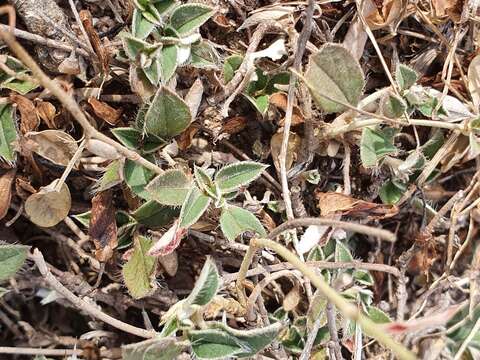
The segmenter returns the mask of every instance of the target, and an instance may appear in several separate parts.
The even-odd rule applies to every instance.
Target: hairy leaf
[[[202,215],[206,210],[211,202],[211,198],[201,193],[201,191],[195,186],[193,186],[187,196],[181,210],[179,218],[179,228],[187,228],[195,223]]]
[[[149,21],[143,16],[142,17],[142,12],[137,9],[135,9],[133,14],[132,21],[132,35],[136,38],[143,39],[147,38],[149,34],[150,34],[155,27],[155,24]]]
[[[152,200],[145,203],[133,212],[132,216],[140,223],[148,227],[153,229],[160,228],[167,225],[177,216],[179,212],[176,208],[159,204],[158,202]]]
[[[374,130],[367,127],[363,129],[360,144],[360,155],[363,167],[372,167],[377,166],[379,161],[386,155],[397,151],[397,148],[393,145],[392,138],[390,137],[384,132],[380,130]]]
[[[0,281],[6,280],[15,275],[15,274],[24,264],[28,254],[29,248],[28,246],[6,244],[0,241]]]
[[[171,14],[169,22],[171,27],[177,31],[180,35],[184,35],[189,34],[196,30],[212,16],[214,12],[214,9],[206,5],[198,3],[199,4],[191,3],[177,7]]]
[[[184,342],[180,342],[178,339],[170,337],[159,338],[151,339],[140,342],[122,346],[122,360],[169,360],[177,358],[185,348],[187,344]]]
[[[266,232],[259,220],[249,211],[235,206],[229,205],[222,210],[222,214],[220,218],[220,224],[222,231],[227,239],[231,241],[234,241],[236,237],[247,231],[252,231],[261,236],[266,236]]]
[[[160,59],[161,79],[164,84],[168,82],[175,72],[177,67],[177,53],[178,49],[176,45],[167,45],[162,48],[160,55]]]
[[[396,80],[401,90],[407,90],[412,86],[415,84],[418,79],[418,75],[414,70],[407,66],[402,64],[401,64],[397,67],[396,72]]]
[[[164,205],[177,206],[181,206],[184,202],[187,195],[192,185],[192,181],[183,171],[175,169],[171,169],[153,179],[147,186],[146,189],[152,199]]]
[[[220,282],[220,277],[216,266],[212,260],[208,257],[205,263],[192,291],[187,298],[186,301],[189,305],[196,305],[203,306],[208,304],[213,298],[216,294],[219,288]]]
[[[228,193],[248,184],[260,176],[267,166],[260,163],[249,161],[242,161],[244,162],[235,163],[228,165],[218,171],[215,177],[215,182],[219,188],[223,193]]]
[[[13,144],[17,137],[17,134],[14,119],[12,107],[9,105],[0,105],[0,158],[2,158],[9,162],[13,162],[15,159],[15,155],[14,148]]]
[[[150,200],[150,195],[145,189],[147,185],[155,175],[152,171],[133,161],[128,159],[126,159],[124,167],[124,177],[125,181],[135,194],[143,199]]]

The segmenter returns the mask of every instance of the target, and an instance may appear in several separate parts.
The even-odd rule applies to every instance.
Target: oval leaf
[[[260,163],[249,161],[243,161],[245,162],[234,163],[226,166],[219,170],[215,177],[215,181],[220,190],[224,193],[232,192],[240,187],[248,184],[260,176],[267,166]]]
[[[322,96],[323,94],[334,100],[356,106],[362,94],[365,81],[363,72],[358,62],[347,49],[340,45],[329,43],[321,48],[318,52],[310,56],[308,69],[305,75],[305,79],[315,101],[325,112],[330,113],[340,112],[345,110],[345,106],[333,101],[329,100]]]
[[[229,206],[223,209],[222,214],[220,218],[220,224],[222,231],[227,239],[231,241],[234,241],[236,237],[242,234],[247,231],[252,231],[263,237],[266,236],[266,232],[259,220],[250,212],[244,209],[234,206]]]
[[[209,205],[211,201],[210,197],[205,195],[195,186],[193,186],[186,198],[181,210],[179,218],[179,228],[187,228],[195,223],[202,215],[205,211]]]
[[[183,204],[191,186],[191,181],[187,175],[183,171],[175,169],[168,170],[163,174],[156,177],[147,185],[146,190],[150,195],[152,199],[164,205],[176,206],[180,206]]]
[[[12,107],[8,105],[0,105],[0,158],[2,158],[9,162],[13,162],[15,159],[15,154],[13,144],[17,137],[17,134],[15,126]]]
[[[192,291],[186,300],[186,303],[190,305],[196,305],[203,306],[208,304],[213,298],[216,294],[218,290],[220,283],[220,279],[217,268],[213,261],[208,257],[205,263]]]
[[[157,92],[150,106],[145,115],[144,124],[145,132],[164,138],[170,138],[180,134],[184,130],[186,129],[192,120],[190,110],[188,106],[177,94],[166,87],[162,86]]]
[[[176,30],[178,34],[183,35],[188,34],[194,31],[207,21],[213,14],[214,12],[213,8],[203,4],[196,4],[192,3],[179,6],[173,12],[170,18],[170,26]]]

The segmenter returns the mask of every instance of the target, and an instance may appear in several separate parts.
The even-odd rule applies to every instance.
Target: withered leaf
[[[16,104],[21,116],[20,126],[20,130],[22,134],[37,130],[40,124],[40,120],[35,110],[35,107],[32,101],[24,96],[12,93],[10,96],[10,100]]]
[[[106,190],[99,193],[92,198],[92,205],[90,222],[89,227],[89,235],[93,241],[96,249],[95,256],[98,261],[105,262],[109,260],[113,254],[113,250],[118,246],[117,232],[117,228],[115,216],[115,209],[113,205],[113,194],[111,190]]]
[[[340,214],[358,217],[367,217],[370,219],[381,219],[391,217],[398,213],[398,208],[394,205],[386,205],[369,202],[351,197],[340,193],[332,192],[325,193],[321,192],[317,192],[315,196],[318,201],[318,207],[320,210],[322,216],[327,216],[336,214]]]
[[[226,133],[231,135],[236,134],[240,132],[245,129],[247,122],[247,118],[243,116],[236,116],[226,120],[226,122],[222,125],[221,132],[222,133]]]
[[[287,108],[287,94],[279,92],[271,95],[269,99],[270,104],[271,104],[285,112]],[[292,121],[291,125],[294,126],[300,124],[304,122],[304,117],[299,107],[294,104],[292,115]],[[285,120],[286,119],[282,118],[279,123],[280,127],[284,125]]]
[[[91,13],[87,10],[81,10],[79,13],[80,18],[94,50],[105,74],[108,73],[109,56],[106,52],[104,47],[102,45],[100,38],[93,25],[93,21]]]
[[[0,175],[0,195],[1,193],[0,202],[0,219],[2,219],[7,213],[10,205],[12,193],[12,185],[14,178],[15,180],[16,169],[12,169]]]
[[[116,109],[112,107],[106,103],[100,101],[93,97],[89,97],[88,101],[96,115],[111,125],[116,125],[120,118],[122,113],[122,109]]]
[[[191,146],[193,138],[197,134],[199,129],[197,125],[192,124],[184,131],[178,136],[177,144],[180,150],[182,150],[182,151],[187,149]]]
[[[32,151],[58,165],[67,166],[70,160],[74,155],[78,149],[78,146],[75,140],[71,136],[64,132],[59,130],[46,130],[38,132],[30,132],[25,135],[26,142],[25,146],[27,146],[28,150]]]
[[[301,137],[294,133],[290,133],[288,142],[286,162],[286,167],[287,171],[290,169],[293,163],[296,159],[296,155],[300,149],[301,143]],[[272,136],[270,145],[272,157],[277,171],[280,171],[279,159],[279,155],[280,155],[283,136],[283,132],[278,132]]]
[[[38,101],[36,104],[36,112],[39,118],[45,122],[47,126],[51,129],[55,129],[56,125],[54,120],[56,116],[56,111],[55,107],[52,103],[45,101]]]

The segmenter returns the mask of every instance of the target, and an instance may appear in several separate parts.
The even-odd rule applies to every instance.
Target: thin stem
[[[158,166],[141,157],[138,153],[127,148],[97,130],[92,126],[79,106],[72,96],[65,92],[58,83],[48,77],[39,66],[20,44],[15,39],[12,33],[0,29],[0,39],[4,41],[10,48],[15,55],[31,70],[33,75],[43,87],[47,89],[59,100],[72,115],[75,120],[81,125],[84,130],[86,137],[94,138],[104,142],[114,147],[119,153],[131,160],[153,171],[158,174],[165,172]]]
[[[244,283],[246,279],[246,275],[249,267],[252,261],[254,255],[257,249],[254,245],[250,244],[250,245],[243,259],[243,261],[239,270],[237,279],[236,283],[236,287],[238,299],[241,305],[246,309],[247,303],[247,297],[245,292]]]
[[[122,331],[144,338],[152,338],[158,335],[158,333],[154,331],[150,331],[130,325],[108,315],[89,303],[78,297],[65,287],[52,275],[47,266],[41,252],[36,248],[33,253],[29,256],[36,264],[40,272],[50,286],[56,291],[72,303],[75,307],[108,324]]]
[[[83,350],[79,349],[47,349],[37,348],[15,347],[0,347],[0,354],[28,355],[32,355],[33,356],[37,355],[52,356],[83,356]]]
[[[372,321],[361,313],[357,308],[346,300],[326,283],[322,276],[317,275],[314,269],[310,268],[295,255],[286,248],[280,244],[268,239],[252,239],[250,243],[254,249],[262,247],[269,248],[274,251],[280,256],[293,265],[307,277],[317,289],[321,291],[331,303],[335,305],[344,316],[358,322],[362,327],[366,334],[374,338],[395,354],[400,360],[407,360],[416,359],[415,355],[403,346],[395,341],[386,333],[382,327]],[[248,268],[251,260],[245,257],[241,268]]]
[[[273,239],[285,231],[289,229],[303,226],[318,225],[330,226],[334,228],[339,228],[350,231],[380,238],[387,241],[392,242],[396,242],[396,236],[389,231],[355,223],[347,222],[325,218],[315,218],[301,218],[287,221],[270,232],[268,236],[269,239]]]

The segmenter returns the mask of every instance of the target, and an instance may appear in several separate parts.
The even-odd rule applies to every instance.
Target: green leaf
[[[238,69],[243,61],[243,57],[239,55],[232,55],[225,59],[223,69],[223,75],[225,83],[226,83],[230,82],[232,78],[233,78],[235,73]]]
[[[217,293],[220,283],[220,277],[216,266],[209,256],[207,259],[198,278],[192,291],[186,299],[186,303],[190,305],[194,305],[203,306],[208,304],[213,298]]]
[[[9,105],[0,105],[0,158],[4,159],[8,162],[13,162],[15,159],[15,155],[14,148],[13,144],[17,137],[16,127],[15,126],[12,107]]]
[[[0,88],[10,89],[22,95],[24,95],[28,93],[40,85],[34,81],[22,80],[8,74],[0,70]],[[27,69],[22,62],[11,56],[6,55],[2,55],[2,59],[7,67],[11,69],[17,76],[26,75],[30,75],[30,73]]]
[[[88,212],[80,213],[82,214],[73,215],[73,218],[77,220],[82,225],[86,228],[90,227],[89,226],[90,221],[91,217],[91,211],[86,211]]]
[[[396,72],[396,80],[399,86],[402,91],[407,90],[412,86],[415,84],[418,79],[418,75],[414,70],[407,66],[402,64],[401,64],[397,67]]]
[[[163,227],[170,223],[177,216],[179,212],[176,208],[159,204],[158,202],[151,200],[145,203],[133,212],[132,215],[138,222],[150,228],[154,229]]]
[[[154,280],[156,264],[156,258],[146,254],[153,244],[153,240],[139,235],[136,239],[133,253],[128,261],[124,266],[122,270],[122,275],[125,283],[131,296],[138,300],[152,293],[156,287],[153,281]]]
[[[28,246],[7,244],[0,242],[0,281],[6,280],[14,276],[19,269],[23,266],[28,255],[29,247]]]
[[[335,250],[335,262],[349,262],[353,261],[353,257],[350,251],[346,245],[342,242],[337,240]]]
[[[317,290],[314,294],[309,306],[307,314],[307,329],[312,329],[316,321],[320,318],[320,325],[323,326],[327,324],[327,314],[326,309],[328,302],[328,300],[323,293]]]
[[[202,69],[217,69],[219,66],[219,56],[215,48],[205,41],[201,41],[191,45],[191,54],[190,65]]]
[[[367,127],[363,129],[360,144],[360,155],[363,167],[372,167],[377,166],[378,162],[386,155],[391,153],[395,153],[397,149],[393,144],[393,139],[389,136],[382,130],[374,130]]]
[[[180,206],[184,203],[186,197],[192,185],[192,181],[183,171],[176,169],[171,169],[153,179],[147,186],[146,190],[150,195],[151,198],[163,205]]]
[[[223,359],[230,356],[240,357],[240,358],[253,356],[262,350],[272,342],[278,335],[280,331],[284,326],[282,322],[278,322],[265,327],[253,330],[236,330],[218,322],[207,323],[208,329],[188,331],[188,337],[192,345],[192,349],[195,355],[201,359]]]
[[[199,188],[213,198],[218,198],[220,194],[217,194],[217,190],[215,185],[208,173],[203,169],[195,165],[194,170],[194,176],[197,184]]]
[[[151,180],[155,176],[154,172],[131,160],[127,159],[126,158],[124,168],[124,179],[127,184],[135,194],[141,198],[146,200],[150,200],[150,194],[145,190],[146,186]]]
[[[266,232],[259,220],[249,211],[235,206],[229,205],[223,209],[220,219],[220,225],[223,233],[228,240],[233,241],[240,235],[247,231],[252,231],[263,237],[266,237]]]
[[[184,35],[189,34],[196,30],[210,18],[214,13],[214,9],[207,5],[201,4],[190,3],[179,6],[173,11],[170,17],[169,23],[171,27],[177,31],[180,35]]]
[[[123,46],[125,53],[129,59],[135,61],[140,54],[141,53],[146,49],[150,47],[150,44],[144,41],[132,36],[126,34],[122,34],[122,38]]]
[[[381,107],[381,111],[383,115],[389,118],[396,119],[402,117],[407,109],[407,103],[400,97],[394,94],[390,94],[382,99]]]
[[[176,45],[165,45],[161,50],[160,57],[161,79],[164,84],[168,82],[175,72],[177,67],[177,51],[178,49]]]
[[[405,186],[401,187],[399,187],[396,182],[395,184],[393,181],[389,180],[380,188],[379,193],[380,198],[384,204],[388,204],[392,205],[397,203],[401,198],[405,192],[406,188]]]
[[[104,191],[115,186],[123,181],[122,175],[123,175],[123,160],[115,160],[110,163],[105,169],[102,175],[95,185],[95,191],[98,192]]]
[[[269,105],[269,96],[267,95],[261,95],[257,97],[249,96],[251,95],[244,94],[244,95],[260,114],[265,115],[268,109]]]
[[[391,318],[383,311],[380,309],[374,306],[369,306],[368,309],[368,316],[373,322],[378,323],[388,323],[392,322]]]
[[[137,9],[135,9],[133,14],[132,23],[132,35],[136,38],[143,39],[147,38],[152,31],[155,27],[155,24],[149,21],[144,17],[142,16],[142,12]]]
[[[156,55],[151,61],[149,66],[146,66],[142,67],[142,70],[148,80],[152,85],[157,86],[160,81],[161,77],[161,69],[160,58]]]
[[[363,270],[359,270],[355,269],[353,273],[353,278],[359,283],[366,286],[373,286],[374,284],[374,280],[370,273],[367,271]]]
[[[128,127],[122,127],[118,128],[111,129],[111,131],[116,138],[125,146],[130,149],[135,151],[142,150],[143,153],[149,153],[157,151],[160,148],[166,145],[166,141],[157,136],[148,134],[144,134],[139,130],[134,128]]]
[[[215,177],[215,182],[223,194],[224,193],[228,193],[248,184],[258,178],[267,167],[266,165],[251,161],[240,162],[231,164],[224,167],[218,171]]]
[[[340,45],[329,43],[321,48],[318,52],[310,56],[309,65],[305,75],[306,83],[309,88],[316,103],[327,113],[341,112],[345,110],[344,106],[329,100],[321,96],[324,94],[333,99],[341,102],[356,106],[361,97],[365,81],[363,72],[358,62],[347,49]]]
[[[147,340],[137,343],[122,346],[122,360],[171,360],[177,358],[184,350],[187,345],[185,342],[181,342],[175,338],[162,337],[164,338],[156,338]]]
[[[441,147],[444,143],[445,142],[445,138],[442,130],[440,129],[436,129],[433,133],[433,135],[429,137],[428,141],[424,143],[421,147],[421,150],[425,156],[427,160],[431,160],[436,153]]]
[[[163,138],[170,138],[178,135],[186,129],[192,120],[190,110],[188,106],[177,94],[166,87],[162,86],[157,92],[148,110],[145,115],[144,124],[144,128],[147,133],[153,134]]]
[[[179,221],[179,228],[187,228],[195,223],[202,215],[206,210],[211,202],[211,198],[203,194],[196,186],[192,186],[192,187],[185,200],[183,204],[180,212]]]

